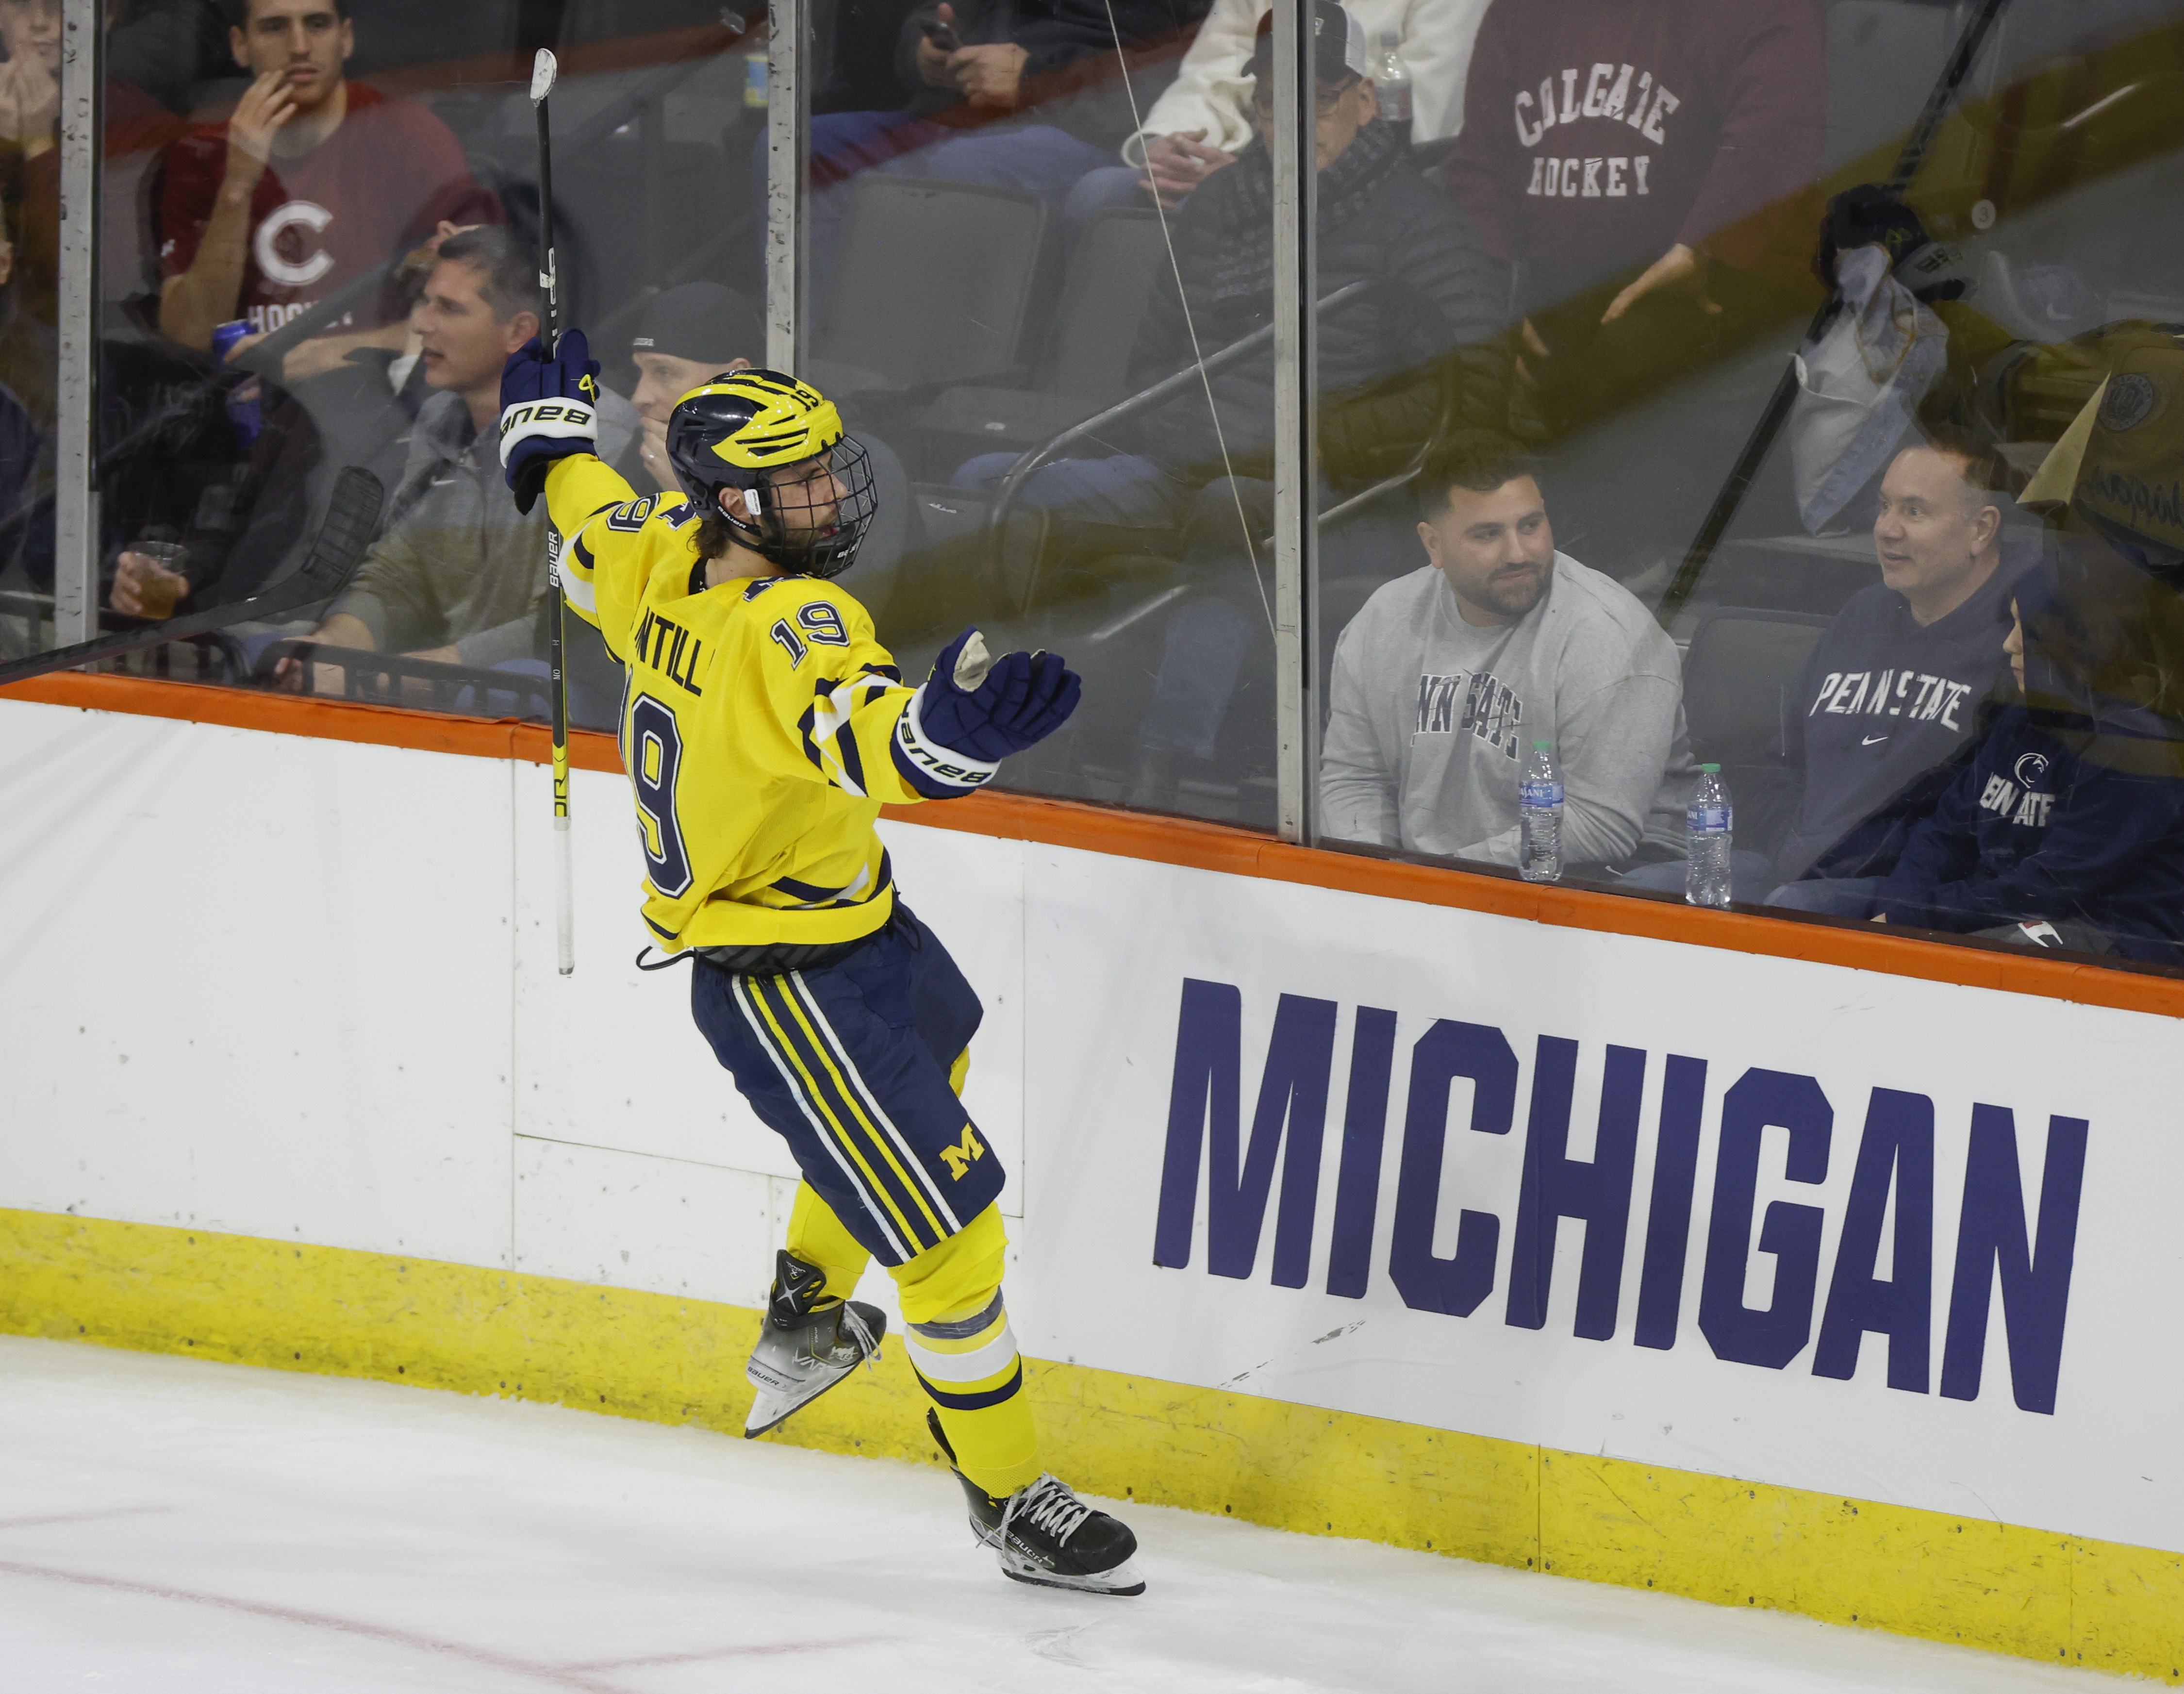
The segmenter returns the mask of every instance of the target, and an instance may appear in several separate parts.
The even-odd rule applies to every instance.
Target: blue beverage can
[[[248,446],[262,429],[261,390],[259,379],[254,375],[229,390],[225,404],[239,445]],[[224,364],[239,342],[254,332],[248,320],[236,320],[218,325],[213,332],[212,346],[216,359]]]

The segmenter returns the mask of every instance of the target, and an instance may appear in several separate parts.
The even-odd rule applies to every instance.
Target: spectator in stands
[[[2012,582],[2031,560],[2031,541],[2005,523],[2004,467],[1950,438],[1903,449],[1882,477],[1873,537],[1883,579],[1854,595],[1816,644],[1797,685],[1770,770],[1740,806],[1753,841],[1776,841],[1772,872],[1778,885],[1814,873],[1838,876],[1886,873],[1901,847],[1904,825],[1894,801],[1929,772],[1952,761],[1981,727],[1981,709],[2003,678],[2002,642]]]
[[[52,488],[57,341],[50,326],[29,316],[22,310],[20,289],[14,287],[14,251],[0,229],[0,570],[4,570],[20,547],[22,525],[29,520],[31,506]]]
[[[1333,838],[1512,867],[1519,863],[1518,783],[1532,740],[1552,740],[1563,777],[1567,800],[1562,835],[1566,866],[1576,871],[1624,861],[1647,847],[1662,857],[1681,853],[1685,802],[1693,778],[1682,720],[1680,671],[1674,647],[1641,605],[1613,581],[1557,552],[1535,469],[1506,438],[1467,431],[1440,445],[1418,476],[1425,566],[1380,588],[1338,638],[1319,777],[1323,831]]]
[[[254,77],[227,122],[203,126],[173,142],[162,157],[154,215],[164,281],[159,315],[162,330],[185,345],[206,349],[219,323],[246,318],[254,335],[272,332],[384,261],[436,238],[439,226],[499,220],[498,203],[474,181],[462,149],[447,127],[422,107],[346,79],[343,70],[355,45],[348,0],[231,0],[232,56]],[[359,302],[325,333],[292,350],[286,368],[291,381],[336,365],[357,347],[401,348],[405,328],[391,294]]]
[[[1490,252],[1517,267],[1522,352],[1518,371],[1545,439],[1560,439],[1688,377],[1747,337],[1808,312],[1811,208],[1801,198],[1819,172],[1825,111],[1825,41],[1819,0],[1494,0],[1477,34],[1463,103],[1468,120],[1446,172]],[[1618,451],[1581,481],[1563,518],[1614,552],[1688,543],[1750,420],[1702,397],[1671,419],[1652,419],[1651,440],[1676,443],[1671,463],[1641,449]]]
[[[6,47],[7,59],[0,64],[0,145],[25,159],[37,157],[57,145],[60,101],[58,82],[61,57],[61,0],[0,0],[0,44]]]
[[[2058,945],[2184,964],[2184,518],[2173,492],[2184,427],[2184,354],[2164,336],[2119,343],[2108,378],[2020,495],[2026,505],[2057,508],[2042,565],[2016,577],[2007,647],[2018,694],[1974,750],[1953,767],[1938,799],[1914,816],[1904,846],[1884,876],[1832,875],[1777,889],[1773,902],[1794,909],[1970,933],[2026,945]]]
[[[1251,57],[1258,20],[1268,14],[1267,0],[1215,0],[1175,78],[1121,146],[1124,164],[1089,172],[1070,192],[1065,210],[1074,221],[1107,204],[1145,205],[1153,197],[1171,211],[1211,172],[1231,164],[1253,136]],[[1395,35],[1399,55],[1412,81],[1413,107],[1408,137],[1415,148],[1454,137],[1462,127],[1463,88],[1472,47],[1487,0],[1357,0],[1351,8],[1375,53],[1384,36]]]
[[[2020,699],[1999,715],[1970,759],[1961,761],[1930,813],[1917,822],[1886,875],[1807,880],[1777,890],[1770,902],[1790,909],[1967,933],[2030,947],[2056,947],[2168,963],[2184,964],[2184,778],[2178,777],[2172,721],[2090,700],[2027,633],[2020,610],[2026,601],[2053,610],[2053,584],[2031,577],[2022,582],[2003,647]]]
[[[1355,488],[1404,470],[1455,399],[1463,423],[1498,424],[1504,407],[1504,365],[1491,346],[1506,285],[1463,215],[1423,177],[1390,126],[1377,120],[1361,27],[1336,0],[1314,0],[1324,26],[1316,41],[1320,291],[1324,295],[1360,281],[1373,286],[1320,319],[1318,365],[1323,464],[1333,488]],[[1211,374],[1217,423],[1209,423],[1205,393],[1195,388],[1130,427],[1137,452],[1102,460],[1058,461],[1035,472],[1023,495],[1028,503],[1103,522],[1181,527],[1200,488],[1224,474],[1262,480],[1272,475],[1274,363],[1271,348]],[[1253,97],[1260,137],[1187,203],[1173,222],[1176,276],[1162,271],[1133,362],[1135,377],[1149,384],[1273,321],[1271,99]],[[990,489],[1009,470],[1013,454],[974,458],[956,473],[959,486]],[[1264,93],[1272,63],[1272,31],[1262,27],[1251,64],[1256,89]]]
[[[632,358],[639,378],[631,398],[643,424],[635,448],[638,463],[616,466],[632,488],[681,493],[666,450],[666,423],[680,397],[719,375],[762,365],[766,337],[763,317],[744,295],[716,282],[694,282],[661,291],[646,302],[632,343]]]
[[[56,324],[60,223],[59,93],[62,35],[60,0],[0,0],[0,41],[8,56],[0,64],[0,198],[14,248],[13,299],[17,316]],[[136,75],[151,73],[162,48],[174,48],[172,25],[185,22],[170,10],[164,16],[142,3],[125,20],[123,4],[102,8],[109,48],[100,90],[103,140],[100,164],[102,200],[107,210],[102,230],[101,270],[118,294],[135,283],[138,220],[122,210],[136,204],[136,175],[146,159],[187,130],[190,125],[147,91]],[[185,51],[163,68],[184,87],[194,75],[195,54]],[[168,8],[199,5],[201,0],[164,0]]]
[[[548,587],[544,510],[522,517],[506,497],[496,444],[500,374],[507,356],[539,332],[543,315],[535,257],[502,226],[486,226],[444,240],[415,315],[428,382],[437,392],[420,410],[404,475],[391,499],[387,528],[313,638],[329,645],[401,653],[422,660],[483,667],[537,656],[539,614]],[[599,405],[600,455],[611,460],[623,454],[638,433],[635,411],[619,396],[603,390]],[[297,665],[284,660],[279,680],[292,686],[300,678]]]
[[[1126,70],[1141,89],[1152,71],[1178,58],[1205,12],[1208,0],[964,0],[919,7],[901,27],[897,67],[907,102],[900,111],[837,113],[815,116],[811,124],[812,184],[821,191],[866,168],[1016,188],[1058,198],[1088,171],[1106,165],[1134,126]]]
[[[109,599],[114,610],[135,616],[181,616],[246,599],[298,566],[311,539],[312,483],[324,460],[321,439],[309,411],[284,389],[267,385],[252,404],[258,416],[255,432],[237,428],[229,405],[237,386],[231,379],[208,387],[200,363],[149,364],[142,355],[124,361],[120,345],[103,348],[103,373],[128,371],[135,382],[102,385],[101,411],[124,423],[103,436],[114,449],[102,483],[99,512],[105,554],[116,558]],[[178,543],[185,551],[171,571],[137,544],[153,540]]]

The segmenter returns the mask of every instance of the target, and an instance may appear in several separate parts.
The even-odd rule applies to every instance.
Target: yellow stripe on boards
[[[2061,1663],[2184,1683],[2184,1555],[1599,1457],[1078,1367],[1026,1361],[1027,1393],[1037,1413],[1045,1465],[1085,1491],[1234,1516],[1295,1531],[1349,1536],[1746,1607],[1761,1607]],[[497,1270],[205,1232],[0,1209],[0,1331],[515,1397],[739,1434],[750,1395],[742,1369],[761,1316],[757,1311]],[[923,1427],[926,1399],[898,1348],[763,1439],[819,1449],[939,1463]],[[935,1511],[961,1510],[952,1484],[935,1477]]]
[[[795,1045],[764,998],[753,988],[748,995],[774,1037],[775,1050],[794,1071],[805,1085],[805,1104],[833,1128],[837,1145],[846,1153],[863,1175],[868,1198],[882,1207],[892,1221],[906,1254],[914,1255],[929,1245],[892,1200],[856,1143],[827,1104],[817,1082],[796,1050]]]
[[[856,1117],[926,1217],[935,1244],[955,1232],[952,1225],[942,1223],[922,1188],[921,1170],[906,1167],[896,1156],[893,1128],[882,1127],[867,1111],[862,1089],[853,1086],[843,1073],[834,1048],[821,1032],[815,1009],[807,1006],[794,988],[783,986],[781,997],[789,1006],[816,1051],[822,1055],[838,1094]]]

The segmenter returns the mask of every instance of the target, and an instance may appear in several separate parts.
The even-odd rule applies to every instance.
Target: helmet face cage
[[[877,513],[878,496],[870,454],[855,439],[844,436],[815,459],[761,475],[755,488],[722,493],[722,516],[740,530],[749,524],[757,532],[747,543],[773,564],[792,573],[831,579],[851,566]],[[753,524],[750,506],[755,502],[759,509]]]

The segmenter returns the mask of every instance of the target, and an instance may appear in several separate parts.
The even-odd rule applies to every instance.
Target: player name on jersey
[[[681,625],[651,609],[646,610],[632,641],[632,659],[653,670],[693,696],[701,698],[705,691],[694,680],[705,644]]]

